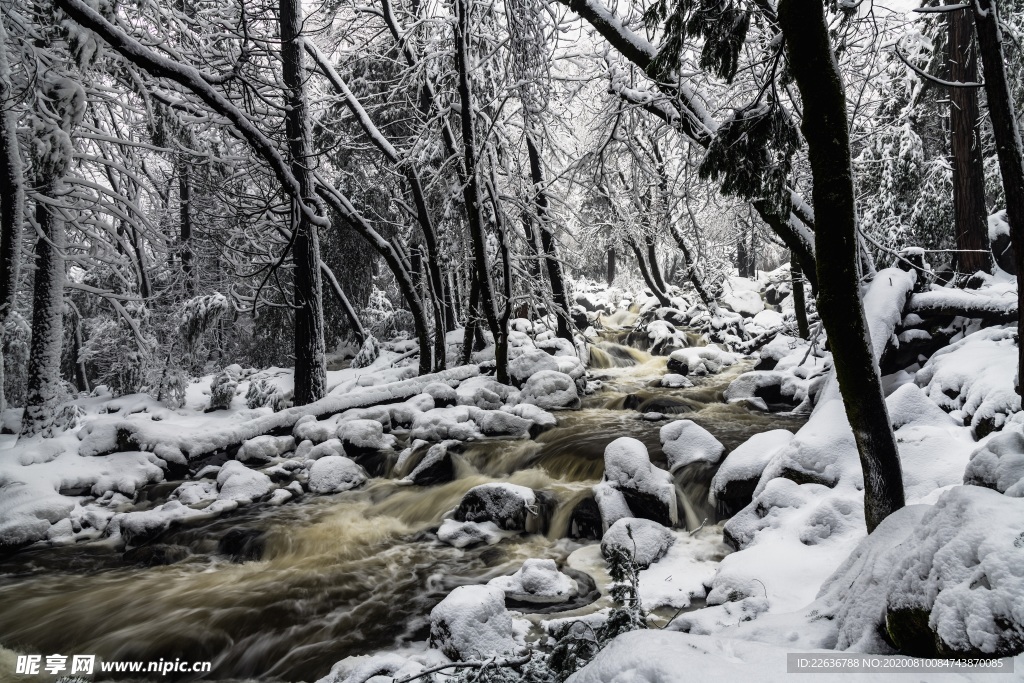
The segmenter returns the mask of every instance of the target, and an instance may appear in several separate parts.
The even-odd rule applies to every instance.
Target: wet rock
[[[462,445],[460,441],[448,440],[430,447],[416,466],[405,479],[416,485],[423,486],[429,486],[448,482],[453,480],[455,471],[452,456]]]
[[[579,539],[600,539],[603,531],[602,518],[600,510],[594,497],[590,496],[583,499],[576,505],[571,513],[568,532],[570,538]]]
[[[266,533],[256,529],[236,528],[229,531],[219,540],[217,550],[219,554],[228,556],[235,562],[257,561],[262,559],[265,550],[266,540]]]
[[[469,490],[463,498],[454,515],[455,520],[461,522],[492,522],[500,529],[508,531],[524,531],[532,533],[542,533],[546,532],[554,502],[548,494],[544,494],[525,487],[506,483],[492,483],[477,486]]]
[[[130,564],[147,567],[170,565],[185,560],[190,554],[188,548],[180,545],[156,544],[149,544],[139,546],[126,550],[123,555],[124,561]]]
[[[673,526],[678,523],[678,514],[675,484],[670,474],[652,464],[643,443],[630,437],[622,437],[610,443],[605,450],[605,467],[604,482],[619,493],[633,516],[652,520],[667,526]],[[606,524],[614,521],[605,517]]]

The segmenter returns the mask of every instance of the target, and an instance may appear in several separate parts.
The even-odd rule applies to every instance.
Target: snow
[[[670,531],[673,540],[667,551],[660,559],[638,573],[639,594],[644,610],[664,608],[678,609],[690,606],[693,599],[705,597],[705,586],[710,583],[722,558],[732,551],[722,540],[720,527],[705,527],[698,532]],[[709,595],[709,605],[713,603]]]
[[[756,434],[739,446],[726,457],[712,479],[709,496],[709,500],[713,505],[717,498],[728,492],[739,483],[753,481],[755,485],[767,465],[781,449],[789,444],[794,437],[793,433],[784,429],[778,429]]]
[[[507,599],[540,604],[555,604],[568,601],[578,594],[577,582],[567,575],[559,571],[554,559],[538,559],[532,558],[525,561],[520,569],[510,576],[498,577],[489,581],[487,585],[497,587],[503,591]]]
[[[610,561],[616,553],[623,553],[641,569],[646,568],[663,557],[676,540],[672,531],[654,521],[637,518],[624,518],[617,521],[604,533],[601,544],[602,555]]]
[[[337,430],[337,437],[348,450],[360,451],[383,450],[392,450],[398,441],[392,434],[385,435],[382,424],[376,420],[360,419],[340,421]]]
[[[898,644],[914,648],[923,640],[942,655],[985,656],[1004,656],[1018,652],[1024,637],[1024,550],[1024,504],[1019,500],[981,487],[957,486],[943,493],[900,548],[899,558],[886,583],[887,623]],[[921,633],[922,624],[914,615],[927,614],[927,632]],[[893,618],[898,619],[899,627],[894,631]]]
[[[258,462],[271,460],[291,451],[295,450],[296,444],[295,438],[288,436],[277,437],[268,435],[263,435],[244,442],[236,455],[237,460],[243,462],[254,461]]]
[[[328,675],[318,680],[317,683],[389,683],[414,676],[427,669],[431,669],[449,663],[449,659],[435,649],[409,653],[387,652],[370,655],[360,655],[348,657],[336,663]],[[427,683],[431,683],[436,679],[428,676],[421,679]]]
[[[1000,429],[1005,423],[1008,416],[1021,410],[1020,398],[1014,389],[1014,373],[1006,368],[1015,368],[1017,360],[1016,326],[982,329],[937,351],[917,373],[915,381],[938,406],[972,427],[978,437],[984,436],[994,429]]]
[[[554,370],[542,370],[531,376],[526,382],[521,392],[520,400],[546,410],[574,410],[579,408],[581,404],[576,385],[572,378],[568,375]]]
[[[725,368],[736,363],[739,357],[734,354],[722,350],[715,346],[687,348],[676,350],[670,354],[668,364],[669,372],[684,375],[695,375],[699,376],[719,373]]]
[[[517,535],[518,531],[511,531],[503,529],[493,522],[489,521],[479,522],[461,522],[451,519],[445,519],[436,533],[439,540],[456,548],[462,548],[478,544],[493,545],[504,539]]]
[[[669,465],[669,470],[674,473],[685,466],[699,462],[717,465],[725,450],[724,446],[711,433],[691,420],[677,420],[662,427],[660,431],[660,440]]]
[[[430,612],[430,644],[452,660],[466,660],[481,659],[514,652],[517,646],[514,636],[513,620],[505,606],[505,595],[501,588],[491,585],[469,585],[457,587]]]
[[[221,468],[217,476],[218,500],[230,500],[240,503],[249,503],[268,494],[274,488],[269,476],[248,468],[239,461],[227,461]]]
[[[993,436],[970,456],[970,461],[964,473],[964,483],[993,489],[1008,496],[1024,498],[1024,435],[1017,431],[1006,431]]]
[[[534,349],[525,352],[509,362],[508,367],[509,376],[516,385],[521,387],[529,378],[541,371],[559,371],[559,365],[555,357],[542,350]]]
[[[670,373],[663,376],[660,381],[661,386],[669,388],[688,388],[694,386],[692,381],[683,375]]]
[[[605,449],[604,459],[605,465],[604,480],[625,496],[627,501],[633,493],[658,502],[663,514],[659,515],[674,524],[678,523],[677,502],[674,481],[670,473],[654,466],[650,461],[646,448],[642,442],[631,437],[621,437],[611,442]],[[598,497],[598,503],[603,509],[602,500]]]
[[[329,494],[342,492],[357,488],[366,482],[367,476],[364,470],[357,464],[348,458],[340,455],[328,455],[315,461],[309,471],[308,485],[311,492],[319,494]]]

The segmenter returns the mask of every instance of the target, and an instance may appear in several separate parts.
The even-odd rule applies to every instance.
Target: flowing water
[[[665,359],[607,341],[591,348],[591,371],[603,387],[585,400],[582,411],[559,414],[559,425],[532,440],[489,440],[471,443],[458,456],[455,481],[432,487],[406,486],[389,479],[375,479],[362,490],[329,497],[306,497],[298,503],[276,508],[255,508],[194,527],[167,532],[158,542],[188,551],[186,559],[173,565],[146,568],[125,565],[121,555],[102,544],[25,551],[0,562],[0,646],[30,653],[95,654],[106,660],[211,660],[216,679],[316,680],[340,658],[426,637],[430,609],[455,587],[514,572],[530,556],[563,560],[584,543],[566,538],[572,510],[602,477],[604,447],[618,436],[633,436],[648,445],[653,462],[665,464],[657,434],[664,422],[643,419],[643,412],[690,418],[713,432],[730,450],[754,433],[779,428],[798,429],[801,418],[751,412],[722,402],[722,390],[746,367],[741,365],[686,390],[651,386],[665,371]],[[558,502],[546,535],[526,535],[489,547],[458,549],[439,543],[431,532],[471,487],[491,481],[507,481],[551,493]],[[687,469],[677,475],[680,499],[690,528],[716,515],[705,502],[713,467]],[[259,561],[233,562],[217,551],[220,538],[239,531],[262,535],[266,547]],[[574,604],[574,615],[587,610]]]

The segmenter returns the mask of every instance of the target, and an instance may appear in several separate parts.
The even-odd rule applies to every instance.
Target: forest
[[[14,683],[177,680],[345,683],[662,683],[789,680],[796,672],[821,681],[1010,680],[1024,670],[1024,428],[1020,385],[1024,243],[1024,0],[286,0],[0,0],[0,680]]]

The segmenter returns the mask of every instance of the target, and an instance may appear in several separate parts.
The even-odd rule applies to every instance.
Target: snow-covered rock
[[[719,462],[725,450],[724,446],[708,431],[691,420],[684,419],[671,422],[662,427],[659,434],[663,449],[668,461],[670,471],[674,472],[692,463],[700,462],[713,465]]]
[[[779,429],[754,435],[729,454],[722,463],[712,480],[709,495],[709,502],[716,504],[720,501],[734,510],[749,503],[759,480],[766,466],[782,448],[790,443],[794,436],[789,430]]]
[[[462,442],[447,440],[429,447],[426,452],[410,473],[404,479],[416,485],[425,486],[448,482],[454,478],[453,449],[458,448]]]
[[[318,680],[317,683],[391,683],[396,680],[410,678],[425,671],[449,663],[450,660],[437,650],[427,650],[423,652],[412,652],[407,655],[391,652],[347,657],[333,665],[328,675]],[[426,674],[419,679],[425,683],[435,683],[438,679],[434,675]]]
[[[688,388],[694,386],[692,381],[683,375],[670,373],[663,376],[659,382],[660,386],[668,388]]]
[[[430,645],[451,659],[466,661],[513,653],[516,648],[512,618],[505,606],[505,594],[499,587],[487,585],[458,586],[430,612]]]
[[[367,476],[363,468],[347,457],[336,455],[329,455],[315,461],[309,471],[308,486],[311,492],[319,494],[328,494],[346,491],[359,487],[366,482]]]
[[[299,447],[296,451],[297,456],[302,450],[307,459],[312,460],[316,460],[330,456],[341,456],[345,454],[345,449],[340,439],[332,438],[309,448],[308,450]],[[311,442],[302,442],[305,443],[313,443]]]
[[[241,445],[236,456],[237,460],[243,462],[266,462],[296,449],[296,440],[291,436],[276,436],[264,435],[246,441]]]
[[[1011,656],[1024,651],[1024,547],[1024,501],[976,486],[957,486],[943,493],[900,547],[899,557],[886,582],[886,624],[889,635],[902,652],[922,656],[953,656],[972,657]]]
[[[517,535],[519,531],[510,531],[502,529],[492,521],[476,522],[468,521],[462,522],[452,519],[447,519],[442,522],[437,532],[438,540],[456,548],[462,548],[480,544],[493,545],[504,539]]]
[[[522,387],[531,376],[543,371],[559,371],[559,366],[558,362],[553,355],[539,349],[533,349],[525,352],[509,362],[508,367],[509,377],[517,387]]]
[[[972,454],[964,475],[964,483],[990,488],[1012,497],[1024,498],[1024,435],[1016,431],[1008,431],[995,435]]]
[[[337,429],[336,420],[332,419],[322,420],[317,420],[315,416],[311,415],[307,415],[300,418],[295,424],[292,432],[295,440],[299,442],[306,441],[311,441],[314,445],[319,444],[336,437]]]
[[[1017,361],[1016,326],[1008,327],[985,328],[937,351],[916,374],[915,381],[937,405],[972,427],[978,439],[1003,427],[1008,417],[1021,409],[1021,401],[1014,388],[1014,373],[1006,370],[1015,366]]]
[[[667,526],[678,525],[677,500],[674,481],[669,473],[652,465],[644,443],[630,437],[619,437],[606,447],[604,457],[605,467],[604,480],[621,494],[633,516],[653,520]],[[598,496],[598,503],[604,513],[603,496]]]
[[[269,477],[262,473],[248,468],[238,461],[226,461],[217,475],[218,498],[222,500],[232,500],[241,503],[249,503],[268,494],[274,487]]]
[[[565,602],[575,597],[578,592],[577,582],[567,575],[559,571],[553,559],[527,559],[519,570],[510,576],[502,576],[491,580],[488,585],[497,587],[503,591],[506,598],[516,601],[543,604],[555,604]]]
[[[765,306],[763,300],[758,292],[749,290],[739,290],[724,295],[720,298],[720,302],[723,307],[728,310],[739,314],[747,318],[752,317],[763,311]]]
[[[356,419],[339,422],[337,433],[337,438],[341,441],[349,455],[359,455],[374,451],[393,449],[397,442],[397,438],[390,434],[384,435],[382,424],[376,420]]]
[[[546,502],[539,500],[537,493],[530,488],[507,483],[489,483],[473,487],[464,495],[454,515],[455,520],[461,522],[492,522],[503,530],[535,532],[542,531],[546,523]]]
[[[575,381],[569,375],[553,370],[542,370],[532,375],[526,382],[520,394],[520,401],[531,404],[546,410],[575,410],[580,408],[581,402]]]
[[[636,518],[623,518],[614,523],[603,536],[601,544],[601,551],[606,560],[611,561],[618,555],[631,559],[640,569],[646,568],[664,556],[675,541],[675,537],[669,529],[651,520]]]
[[[695,375],[700,376],[719,373],[726,367],[733,365],[738,359],[738,355],[722,350],[715,346],[706,346],[680,349],[670,354],[667,366],[670,373],[682,375]]]
[[[454,405],[458,402],[458,395],[456,390],[447,384],[439,382],[433,382],[426,385],[423,389],[423,393],[428,394],[434,401],[436,407],[444,407]]]

